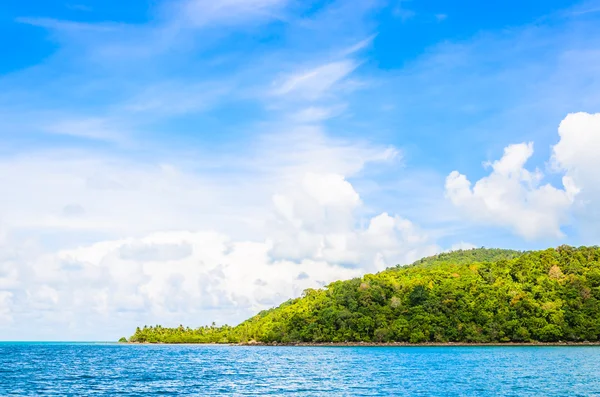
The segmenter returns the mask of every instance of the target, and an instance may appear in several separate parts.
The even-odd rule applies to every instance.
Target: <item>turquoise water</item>
[[[225,395],[354,396],[600,396],[600,347],[309,347],[256,347],[181,345],[131,345],[63,343],[0,343],[0,395],[45,396],[140,396],[148,395],[207,396]]]

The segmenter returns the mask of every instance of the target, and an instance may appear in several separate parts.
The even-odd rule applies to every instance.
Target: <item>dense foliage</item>
[[[491,248],[483,248],[464,250],[459,250],[441,253],[433,256],[423,258],[415,262],[411,266],[419,266],[424,267],[439,264],[447,264],[449,263],[457,265],[466,264],[470,264],[478,262],[494,262],[506,259],[506,260],[515,258],[522,255],[523,252],[514,250]],[[398,269],[405,266],[399,265],[395,267]]]
[[[261,313],[235,327],[203,327],[199,329],[148,327],[138,330],[129,340],[135,342],[242,342],[250,341],[288,343],[299,342],[384,342],[399,341],[412,343],[431,342],[463,342],[596,341],[600,338],[600,249],[596,247],[575,248],[563,246],[556,249],[524,253],[514,251],[481,249],[454,252],[424,259],[410,266],[393,268],[382,272],[346,281],[337,281],[320,290],[307,289],[301,298],[290,300],[278,307]]]

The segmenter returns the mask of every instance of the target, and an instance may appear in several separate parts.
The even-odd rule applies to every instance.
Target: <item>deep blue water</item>
[[[181,345],[137,345],[58,343],[0,343],[0,395],[47,396],[128,396],[159,395],[212,396],[221,395],[358,396],[600,396],[600,347],[256,347]]]

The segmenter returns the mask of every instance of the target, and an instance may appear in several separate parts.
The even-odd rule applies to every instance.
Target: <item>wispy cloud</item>
[[[372,45],[373,41],[376,37],[378,35],[374,34],[368,37],[357,42],[357,43],[350,46],[342,50],[340,55],[343,57],[346,57],[354,54]]]
[[[155,116],[160,115],[172,115],[199,112],[209,109],[217,102],[233,92],[232,86],[228,86],[227,82],[204,82],[192,84],[184,84],[180,82],[170,82],[166,81],[143,88],[131,98],[122,104],[124,110],[135,112],[146,112],[151,113]]]
[[[20,23],[44,28],[52,30],[65,31],[73,33],[78,33],[82,31],[95,32],[114,32],[120,29],[123,25],[115,23],[89,23],[72,21],[38,17],[20,17],[15,20]]]
[[[396,5],[393,9],[393,15],[401,19],[403,23],[404,22],[416,16],[416,12],[410,9],[403,4],[409,2],[406,0],[398,0]]]
[[[66,135],[75,137],[109,141],[118,142],[124,142],[130,134],[129,131],[121,130],[118,126],[114,125],[112,120],[106,118],[90,117],[91,118],[61,120],[42,126],[42,130],[53,134]]]
[[[299,99],[314,100],[318,99],[327,94],[332,87],[341,81],[353,71],[359,65],[351,60],[343,60],[325,64],[308,70],[302,70],[292,75],[287,76],[279,81],[274,82],[273,95],[287,95]]]
[[[93,7],[87,5],[81,4],[68,4],[65,6],[69,9],[79,11],[87,12],[91,12],[94,10]]]
[[[326,107],[312,106],[307,107],[301,109],[290,115],[290,119],[295,122],[300,124],[309,123],[317,123],[335,116],[340,114],[347,108],[343,105],[339,105],[337,106]]]
[[[257,21],[282,18],[282,13],[289,0],[224,0],[216,2],[208,0],[182,0],[171,5],[172,9],[168,12],[175,16],[174,20],[178,23],[190,24],[195,27],[204,27],[209,25],[234,24]]]
[[[267,24],[285,14],[290,2],[283,0],[228,0],[217,3],[201,0],[185,0],[161,4],[156,10],[154,19],[145,24],[102,22],[88,23],[38,17],[21,17],[19,22],[49,29],[61,43],[61,49],[35,72],[42,85],[35,88],[39,105],[34,112],[44,113],[45,125],[41,132],[97,139],[104,137],[117,143],[112,131],[139,130],[141,126],[171,117],[206,112],[224,99],[261,102],[271,109],[275,120],[280,119],[283,113],[288,120],[300,123],[321,121],[344,112],[345,104],[335,98],[343,90],[347,93],[357,87],[357,79],[347,79],[361,63],[355,57],[357,53],[371,44],[375,35],[366,35],[350,44],[345,40],[332,48],[331,43],[324,43],[323,49],[315,48],[314,54],[294,62],[283,54],[275,58],[266,51],[248,55],[242,48],[228,58],[226,51],[213,56],[213,46],[223,33],[214,36],[206,30],[213,26],[225,27],[221,32],[232,32],[248,24]],[[53,101],[43,100],[49,80],[57,88],[54,97],[68,103],[83,94],[94,95],[94,100],[83,109],[73,106],[70,111],[42,108]],[[312,17],[321,26],[326,26],[347,10],[334,2],[335,14],[327,7]],[[30,75],[18,80],[28,82],[11,87],[8,79],[7,96],[14,97],[22,90],[32,91],[28,84],[35,84]],[[305,30],[306,19],[287,20],[291,30]],[[43,79],[44,71],[49,75],[56,66],[64,70],[58,80]],[[99,118],[112,120],[110,128],[99,122]],[[304,102],[317,102],[296,107],[293,102]],[[236,61],[241,56],[246,57],[244,66]],[[286,104],[271,99],[275,97],[285,98]],[[19,109],[13,108],[13,118],[18,117]],[[270,98],[264,99],[264,91],[270,91]],[[185,73],[173,74],[175,70],[185,70]],[[122,122],[127,128],[117,128]],[[271,76],[279,76],[274,82]],[[216,57],[213,64],[210,57]]]

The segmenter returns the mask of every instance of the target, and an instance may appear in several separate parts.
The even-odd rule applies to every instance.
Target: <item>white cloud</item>
[[[121,25],[113,23],[89,23],[61,20],[49,18],[29,17],[22,17],[17,18],[17,22],[34,26],[60,31],[64,31],[73,34],[80,34],[83,32],[91,32],[102,33],[118,31]]]
[[[340,55],[345,56],[351,55],[364,49],[371,45],[376,36],[376,34],[374,34],[364,39],[359,41],[351,46],[341,51]]]
[[[596,244],[599,236],[597,224],[600,219],[600,176],[597,172],[600,168],[600,157],[597,152],[600,147],[600,113],[592,114],[582,112],[570,114],[560,123],[559,130],[560,141],[552,148],[551,166],[556,170],[564,172],[565,176],[564,181],[570,185],[570,191],[577,191],[575,212],[579,225],[580,235],[583,241]]]
[[[401,19],[403,23],[404,22],[414,17],[415,17],[416,13],[412,10],[408,9],[402,5],[402,1],[399,1],[397,6],[394,8],[393,13],[394,16]]]
[[[561,225],[567,220],[568,212],[578,191],[569,175],[563,178],[563,189],[558,189],[548,184],[539,185],[544,175],[538,170],[530,171],[525,168],[525,164],[533,153],[533,143],[523,143],[509,146],[505,148],[503,157],[499,160],[487,165],[492,168],[491,174],[479,180],[471,188],[471,183],[466,176],[454,170],[446,179],[446,194],[453,204],[462,211],[465,216],[477,222],[507,227],[519,235],[528,239],[544,237],[562,237]]]
[[[86,5],[80,4],[68,4],[65,6],[69,9],[79,11],[88,12],[92,12],[94,9],[91,7]]]
[[[438,246],[432,243],[432,238],[422,231],[409,220],[396,216],[392,217],[387,213],[383,213],[370,220],[368,228],[360,237],[361,242],[360,244],[365,253],[370,252],[366,247],[371,247],[371,253],[377,246],[376,261],[376,269],[379,270],[390,265],[411,263],[419,258],[435,254],[441,250]]]
[[[253,20],[268,19],[278,18],[284,7],[287,4],[287,0],[222,0],[218,1],[204,0],[185,0],[179,4],[178,14],[178,19],[189,23],[197,27],[220,24],[230,24],[246,22]]]
[[[232,25],[256,21],[262,21],[281,17],[281,13],[287,4],[288,0],[221,0],[217,2],[206,0],[174,0],[163,5],[163,11],[167,19],[157,28],[157,32],[173,38],[174,32],[186,27],[201,28],[218,25]],[[74,34],[85,32],[95,32],[99,33],[116,32],[125,27],[133,29],[134,25],[111,23],[88,23],[40,17],[18,17],[16,22]]]
[[[513,145],[506,147],[503,158],[491,164],[492,174],[477,181],[471,189],[471,183],[466,176],[454,171],[446,178],[446,194],[453,204],[461,210],[465,216],[478,222],[507,227],[519,235],[529,239],[545,237],[562,237],[561,227],[574,218],[582,240],[594,242],[598,235],[595,226],[600,217],[600,178],[597,171],[600,167],[600,161],[596,151],[600,146],[600,113],[592,114],[580,112],[567,115],[560,124],[558,131],[560,140],[553,147],[550,162],[552,171],[562,173],[562,188],[558,189],[548,184],[540,184],[544,176],[539,170],[530,171],[525,168],[526,163],[533,153],[533,143]]]
[[[340,175],[311,173],[306,175],[300,188],[293,189],[285,194],[274,196],[275,208],[278,218],[271,228],[273,235],[273,247],[270,254],[275,258],[298,261],[304,258],[360,269],[366,272],[377,271],[391,265],[410,263],[420,257],[437,252],[441,249],[433,243],[431,238],[408,220],[383,213],[368,219],[366,228],[360,226],[356,215],[362,204],[360,198],[352,186]]]
[[[303,186],[307,193],[316,200],[318,204],[322,206],[335,205],[343,207],[355,207],[360,201],[359,196],[354,190],[351,184],[344,180],[343,176],[334,174],[323,174],[307,173],[303,180]]]
[[[377,270],[439,251],[433,240],[406,219],[385,214],[371,216],[349,178],[368,173],[368,163],[392,161],[399,156],[398,149],[327,138],[318,127],[300,128],[291,133],[266,135],[243,153],[234,157],[205,153],[168,162],[148,163],[106,157],[86,151],[32,153],[0,160],[0,183],[11,187],[0,198],[0,217],[2,224],[0,267],[0,316],[6,320],[0,328],[2,337],[43,339],[62,338],[83,339],[114,338],[130,332],[139,324],[151,323],[200,325],[212,321],[235,323],[261,309],[278,304],[307,288]]]
[[[265,235],[262,231],[266,217],[265,203],[271,202],[271,195],[300,183],[305,184],[314,197],[324,203],[331,199],[326,190],[318,190],[324,185],[335,182],[335,178],[323,181],[305,176],[311,174],[343,176],[335,186],[348,193],[348,201],[356,200],[349,189],[344,190],[344,177],[352,177],[370,163],[393,161],[401,156],[395,147],[375,146],[357,142],[330,139],[317,127],[295,129],[292,133],[270,134],[259,139],[242,154],[228,155],[221,153],[198,152],[148,163],[102,155],[80,150],[32,153],[0,159],[0,183],[11,187],[0,198],[0,218],[7,229],[28,234],[43,234],[51,232],[79,233],[82,239],[103,237],[118,238],[164,230],[196,230],[200,228],[221,231],[233,236]],[[71,236],[69,240],[80,241],[77,236]]]
[[[121,142],[126,140],[127,133],[117,127],[113,126],[111,120],[106,118],[94,117],[89,118],[84,118],[58,121],[42,127],[43,130],[53,134],[68,135],[76,137],[103,140]]]
[[[178,82],[162,82],[153,85],[149,85],[143,88],[131,98],[123,104],[123,108],[132,112],[143,112],[154,115],[172,115],[199,112],[204,111],[210,108],[227,94],[231,94],[231,88],[227,82],[222,82],[221,84],[209,83],[198,83],[194,84]]]
[[[273,94],[279,96],[288,96],[294,99],[315,100],[320,98],[329,93],[332,88],[352,72],[359,65],[351,60],[342,60],[340,61],[330,62],[312,69],[299,71],[294,74],[285,77],[274,83]]]
[[[260,138],[256,155],[252,157],[250,162],[245,163],[245,167],[258,168],[266,172],[277,170],[277,175],[288,175],[301,176],[308,172],[341,174],[346,177],[354,176],[371,163],[381,163],[400,162],[402,158],[402,151],[394,146],[386,146],[372,145],[364,142],[331,138],[325,134],[323,128],[314,125],[294,126],[285,125],[280,127],[275,127],[271,133]]]
[[[330,118],[335,116],[339,114],[344,110],[345,106],[334,106],[326,107],[314,106],[310,106],[294,112],[290,117],[292,121],[302,124],[307,123],[316,123]]]
[[[560,123],[559,130],[560,141],[553,147],[552,160],[553,167],[566,172],[567,176],[571,178],[573,182],[578,188],[582,188],[582,194],[589,192],[596,194],[600,192],[598,171],[600,167],[600,157],[598,153],[600,146],[600,113],[591,114],[581,112],[570,114]]]
[[[371,218],[366,228],[360,227],[352,210],[360,205],[360,198],[351,185],[340,175],[308,173],[297,185],[298,190],[274,197],[274,209],[279,223],[268,228],[266,239],[235,240],[225,234],[213,231],[170,231],[153,233],[143,237],[109,240],[34,256],[1,261],[0,294],[0,316],[6,320],[0,330],[6,336],[25,323],[32,324],[30,317],[33,313],[45,316],[41,321],[47,328],[29,327],[27,337],[38,338],[66,337],[80,339],[93,332],[85,323],[92,320],[104,332],[110,327],[121,333],[131,332],[136,325],[158,322],[168,325],[183,323],[197,325],[211,321],[235,323],[263,309],[274,306],[310,287],[317,288],[334,280],[345,279],[438,252],[439,248],[409,221],[385,213]],[[121,318],[119,326],[108,325]],[[9,319],[18,326],[11,329]]]
[[[4,322],[9,323],[13,321],[12,312],[12,300],[13,294],[8,291],[4,291],[0,290],[0,319]]]
[[[356,57],[357,53],[371,44],[375,35],[368,37],[340,50],[330,51],[317,55],[313,61],[307,62],[294,63],[290,66],[281,68],[288,70],[284,72],[277,72],[277,77],[271,81],[271,87],[265,98],[271,110],[282,112],[287,120],[301,124],[319,123],[330,118],[342,115],[347,107],[347,93],[368,85],[360,79],[349,77],[354,73],[361,63]]]

